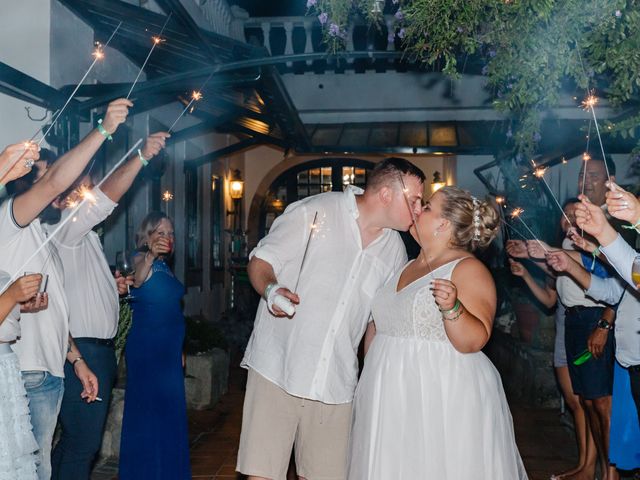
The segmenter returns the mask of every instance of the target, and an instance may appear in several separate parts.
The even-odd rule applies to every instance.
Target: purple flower
[[[509,91],[510,90],[513,88],[513,84],[511,83],[510,83],[506,85],[506,87]]]
[[[534,132],[533,137],[533,141],[535,142],[539,142],[541,139],[542,138],[540,133],[538,132]]]
[[[494,50],[490,50],[488,53],[491,58],[495,57],[496,55],[496,51]]]
[[[340,32],[340,29],[338,25],[334,23],[331,23],[329,27],[329,35],[334,36],[334,37],[339,36]]]
[[[322,13],[318,15],[318,19],[321,24],[323,25],[327,23],[328,19],[328,15],[326,12],[322,12]]]
[[[456,29],[456,31],[459,33],[461,33],[465,30],[461,27],[459,25]]]
[[[401,9],[398,9],[395,14],[395,18],[399,21],[402,21],[404,18],[404,14]]]
[[[399,3],[399,0],[392,0],[392,4],[394,4],[394,5]]]
[[[400,39],[404,39],[406,35],[406,32],[404,28],[401,28],[399,32],[398,31],[398,36]]]
[[[317,2],[317,0],[307,0],[306,7],[306,8],[310,9],[309,8],[316,6]]]
[[[387,39],[388,43],[394,43],[395,39],[395,33],[393,32],[389,32],[388,35]]]
[[[510,126],[506,133],[506,137],[508,138],[512,138],[513,134],[511,127]]]
[[[615,11],[615,15],[617,18],[621,18],[622,14],[623,13],[619,10],[617,10]]]
[[[489,71],[489,69],[488,65],[486,65],[482,68],[481,73],[483,75],[488,75]]]

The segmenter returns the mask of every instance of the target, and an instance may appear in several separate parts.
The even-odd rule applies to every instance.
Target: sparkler
[[[193,91],[192,93],[192,97],[190,101],[182,111],[178,117],[176,119],[168,130],[168,133],[171,133],[173,129],[178,122],[184,115],[189,109],[195,101],[199,101],[203,97],[201,91]]]
[[[534,172],[534,176],[535,176],[543,181],[554,201],[560,210],[562,214],[571,227],[572,223],[564,211],[557,198],[552,190],[549,185],[544,176],[547,170],[547,167],[537,167]]]
[[[161,37],[168,23],[172,16],[173,12],[170,12],[165,22],[157,36],[152,36],[152,46],[135,79],[125,99],[129,99],[145,67],[149,60],[151,55],[156,47],[165,40]]]
[[[597,135],[602,155],[602,158],[604,163],[608,181],[611,181],[610,175],[606,160],[606,157],[600,132],[595,112],[595,106],[598,102],[598,98],[591,92],[582,103],[583,108],[591,111],[596,130]]]
[[[173,200],[174,196],[169,190],[166,190],[162,195],[162,199],[165,203],[165,213],[168,217],[168,206],[170,201]]]
[[[533,239],[537,241],[546,253],[549,253],[549,251],[544,245],[536,236],[526,223],[521,217],[521,215],[525,210],[521,208],[516,208],[511,212],[510,217],[513,219],[518,219],[531,235],[532,235]]]
[[[297,280],[294,288],[293,293],[296,293],[298,288],[299,283],[303,268],[305,264],[310,243],[314,233],[316,230],[316,225],[318,213],[316,210],[313,221],[310,228],[309,236],[308,236],[299,271]]]
[[[75,217],[75,215],[85,202],[90,201],[92,197],[95,202],[95,197],[90,191],[91,195],[83,195],[83,199],[78,203],[65,219],[61,221],[58,225],[39,246],[27,259],[20,268],[18,268],[9,281],[0,292],[0,295],[20,276],[21,272],[24,272],[29,264],[52,240],[65,225]],[[113,173],[118,168],[135,152],[142,142],[142,137],[133,146],[112,168],[96,186],[95,188],[99,188]]]
[[[119,29],[123,22],[120,22],[115,29],[105,44],[102,46],[98,44],[92,54],[94,59],[81,79],[65,102],[63,106],[54,116],[51,123],[40,140],[36,144],[39,148],[48,134],[58,121],[60,117],[76,94],[78,90],[94,67],[98,60],[104,59],[104,48],[107,47]],[[8,171],[10,171],[15,165],[15,164],[23,158],[24,154],[6,166],[0,173],[0,181],[1,183]],[[42,129],[38,129],[28,142],[25,142],[25,153],[39,133]]]

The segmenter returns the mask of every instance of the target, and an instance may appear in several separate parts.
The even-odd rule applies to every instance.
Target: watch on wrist
[[[610,330],[614,327],[613,326],[603,319],[600,319],[597,323],[596,327],[605,330]]]

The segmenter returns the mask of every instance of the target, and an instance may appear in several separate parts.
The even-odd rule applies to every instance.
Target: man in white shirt
[[[88,479],[96,455],[99,451],[117,369],[113,340],[118,330],[119,303],[117,286],[106,259],[97,233],[92,230],[112,213],[118,202],[131,186],[144,165],[163,149],[168,133],[159,132],[150,136],[141,150],[113,173],[100,188],[91,186],[91,178],[88,174],[79,180],[71,192],[66,192],[51,205],[63,212],[58,223],[43,225],[48,232],[55,230],[59,223],[72,213],[68,207],[82,200],[82,190],[89,193],[85,202],[74,215],[74,219],[66,223],[53,240],[64,265],[65,289],[69,297],[69,330],[80,352],[98,378],[103,402],[85,403],[78,395],[83,385],[71,374],[71,365],[65,365],[64,394],[60,411],[61,435],[52,456],[53,479]]]
[[[35,181],[26,191],[18,192],[0,207],[0,269],[15,274],[18,268],[48,275],[47,288],[49,299],[48,309],[35,313],[23,314],[20,321],[22,337],[12,346],[18,357],[27,393],[34,434],[39,445],[38,458],[38,477],[42,480],[49,480],[51,475],[50,454],[53,434],[62,397],[65,359],[71,363],[75,373],[83,384],[82,397],[94,402],[98,389],[97,380],[84,361],[69,336],[68,323],[68,307],[64,284],[62,263],[55,247],[49,243],[25,268],[24,263],[47,238],[37,218],[42,210],[76,180],[101,145],[126,119],[131,102],[120,98],[109,105],[100,129],[93,130],[75,147],[64,155],[50,168],[36,161],[36,167],[40,172]]]
[[[74,219],[66,223],[53,240],[64,266],[65,289],[69,297],[69,328],[78,350],[97,376],[100,387],[102,402],[85,403],[79,396],[83,384],[72,374],[71,364],[65,364],[64,394],[60,411],[61,435],[52,455],[53,480],[85,480],[89,478],[92,465],[100,447],[117,368],[113,339],[117,333],[119,313],[118,288],[104,254],[98,234],[92,230],[112,213],[118,202],[131,186],[138,173],[165,145],[165,140],[169,135],[162,131],[149,136],[143,148],[105,180],[101,188],[93,187],[90,175],[86,175],[77,182],[72,190],[65,193],[52,203],[54,210],[63,212],[54,224],[42,224],[46,231],[50,233],[72,212],[69,206],[82,200],[82,192],[89,192],[87,199],[74,214]]]
[[[269,233],[252,252],[248,270],[251,283],[263,298],[258,309],[254,329],[241,365],[249,370],[237,469],[252,479],[284,479],[294,443],[297,471],[301,478],[343,479],[346,475],[346,457],[352,400],[358,375],[357,349],[369,321],[371,304],[377,290],[407,261],[405,248],[396,230],[406,231],[412,225],[412,216],[420,214],[424,173],[405,159],[389,158],[379,163],[369,175],[366,191],[349,186],[344,192],[330,192],[310,197],[290,205],[274,223]],[[277,296],[285,297],[295,306],[289,317],[273,300]]]

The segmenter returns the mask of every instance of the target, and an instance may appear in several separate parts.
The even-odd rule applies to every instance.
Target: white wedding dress
[[[468,354],[459,353],[449,341],[444,329],[443,320],[430,290],[430,281],[435,278],[449,279],[459,259],[441,267],[396,292],[400,272],[393,276],[377,295],[372,308],[377,332],[366,357],[364,369],[355,394],[349,460],[349,480],[526,480],[527,476],[515,442],[512,420],[498,372],[488,358],[481,352]]]

